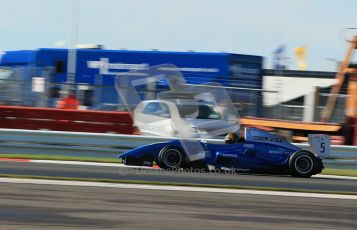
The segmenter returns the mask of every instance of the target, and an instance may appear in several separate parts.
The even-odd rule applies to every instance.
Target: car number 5
[[[320,149],[321,147],[320,153],[324,153],[326,148],[325,146],[325,142],[321,142],[320,145]]]

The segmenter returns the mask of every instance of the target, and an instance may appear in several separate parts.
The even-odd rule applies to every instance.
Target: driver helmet
[[[225,142],[226,144],[230,144],[237,143],[237,142],[239,138],[238,134],[237,133],[229,132],[225,137]]]

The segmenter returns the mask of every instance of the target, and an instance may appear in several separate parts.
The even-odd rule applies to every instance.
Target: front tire
[[[157,162],[160,168],[162,168],[166,170],[176,170],[183,166],[184,160],[184,156],[185,158],[183,151],[179,148],[175,146],[165,146],[160,152],[158,156],[158,162]]]
[[[301,151],[296,152],[290,157],[289,162],[289,168],[290,174],[294,177],[300,177],[307,178],[318,173],[321,166],[320,165],[318,158],[315,157],[312,153],[308,151],[303,150]]]

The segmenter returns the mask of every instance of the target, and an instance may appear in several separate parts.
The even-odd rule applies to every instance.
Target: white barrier
[[[127,135],[100,133],[67,132],[53,131],[29,130],[4,129],[0,129],[0,154],[42,154],[55,155],[78,156],[112,157],[118,153],[144,145],[157,142],[162,142],[176,139],[174,138],[157,137],[134,135]],[[220,142],[220,140],[210,140],[210,142]]]
[[[110,157],[123,151],[134,148],[138,146],[156,142],[170,140],[160,138],[140,136],[109,134],[88,133],[76,132],[42,131],[36,130],[26,130],[4,129],[0,129],[0,153],[5,154],[41,154],[56,155],[79,156],[103,156],[108,155]]]

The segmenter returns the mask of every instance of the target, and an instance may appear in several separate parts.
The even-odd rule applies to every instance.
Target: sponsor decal
[[[237,158],[237,155],[236,154],[224,153],[223,152],[222,157],[226,157]]]
[[[282,152],[281,151],[273,150],[271,150],[267,151],[271,154],[281,154]]]
[[[281,154],[290,155],[292,152],[287,151],[283,150],[269,150],[268,152],[271,154]]]
[[[244,144],[243,147],[246,148],[254,148],[254,144]]]
[[[99,69],[99,73],[103,75],[115,75],[119,73],[120,72],[115,72],[111,70],[122,70],[129,71],[142,69],[150,67],[151,66],[147,63],[141,63],[137,64],[131,63],[111,63],[109,59],[110,58],[100,58],[100,60],[98,61],[90,60],[92,61],[87,61],[87,67],[90,69]],[[219,69],[215,68],[195,67],[162,67],[158,69],[164,71],[171,71],[178,72],[176,71],[187,72],[198,72],[215,73],[219,72]]]
[[[160,70],[167,71],[173,71],[178,72],[176,71],[185,72],[202,72],[215,73],[220,71],[216,68],[200,68],[184,67],[180,68],[168,67],[162,67],[158,69]]]
[[[260,77],[260,69],[258,68],[247,68],[240,64],[234,64],[229,67],[229,68],[233,75],[233,76],[238,77],[254,79],[259,79]]]
[[[110,62],[109,58],[100,58],[100,60],[98,61],[87,61],[87,67],[91,69],[99,69],[99,73],[105,75],[114,75],[118,73],[119,72],[114,72],[110,70],[123,70],[128,71],[133,70],[137,70],[149,67],[149,64],[147,63],[134,64],[128,63],[110,63]]]
[[[281,139],[277,137],[273,137],[259,136],[254,136],[253,139],[255,141],[259,141],[274,142],[279,142],[283,141]]]

